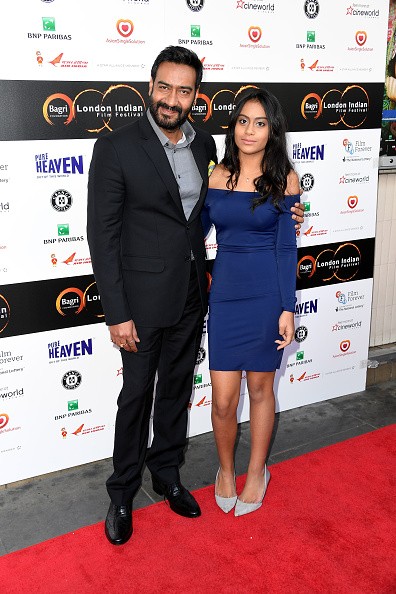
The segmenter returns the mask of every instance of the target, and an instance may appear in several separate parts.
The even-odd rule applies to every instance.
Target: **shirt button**
[[[190,228],[189,224],[188,226],[187,224],[186,229],[189,230]]]
[[[188,262],[192,259],[191,258],[190,256],[185,256],[184,260],[186,261],[184,262]]]

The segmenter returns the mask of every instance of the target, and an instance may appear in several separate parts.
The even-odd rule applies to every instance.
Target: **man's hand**
[[[127,351],[132,352],[137,352],[137,348],[136,343],[140,342],[133,319],[129,321],[120,324],[109,326],[111,341],[117,346]]]
[[[295,203],[293,207],[291,207],[291,211],[293,212],[292,218],[298,222],[295,226],[296,230],[299,230],[304,220],[304,205],[301,203]]]

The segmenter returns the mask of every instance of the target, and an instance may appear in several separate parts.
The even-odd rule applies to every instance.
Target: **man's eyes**
[[[178,92],[180,95],[185,96],[189,96],[191,93],[192,92],[188,89],[179,89]],[[159,90],[160,90],[163,92],[170,92],[171,90],[171,88],[165,85],[158,85]]]

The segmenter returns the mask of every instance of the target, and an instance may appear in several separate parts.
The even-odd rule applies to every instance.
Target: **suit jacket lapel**
[[[167,157],[165,151],[146,116],[144,116],[139,122],[143,140],[142,146],[146,153],[153,163],[172,197],[180,213],[184,218],[184,213],[181,202],[178,186]]]

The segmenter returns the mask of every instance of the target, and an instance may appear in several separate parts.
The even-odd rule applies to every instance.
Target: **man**
[[[145,461],[153,477],[153,489],[167,499],[172,511],[193,519],[201,514],[197,501],[180,482],[179,469],[186,442],[187,414],[195,363],[200,343],[203,320],[207,307],[204,241],[200,215],[208,184],[208,164],[217,160],[215,144],[211,136],[202,130],[196,130],[186,121],[197,95],[202,77],[202,65],[196,54],[182,47],[170,46],[162,51],[153,64],[149,86],[150,106],[144,117],[98,140],[95,145],[90,171],[88,195],[88,237],[94,272],[112,342],[120,347],[123,363],[123,387],[118,399],[113,460],[115,470],[106,484],[111,501],[105,524],[105,533],[111,544],[124,544],[132,534],[132,500],[140,486],[142,468]],[[149,424],[156,370],[158,374],[153,421],[154,441],[146,454]]]

